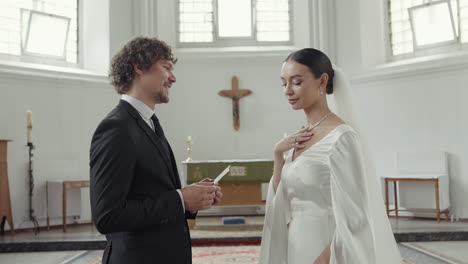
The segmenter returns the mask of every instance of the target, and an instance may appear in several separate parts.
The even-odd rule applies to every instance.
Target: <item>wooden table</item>
[[[67,190],[74,189],[89,188],[90,184],[89,180],[55,180],[53,181],[48,181],[46,188],[47,196],[49,196],[49,184],[52,183],[58,183],[62,185],[62,224],[63,232],[67,231],[66,221],[67,213]],[[47,227],[49,231],[50,229],[49,206],[47,203]]]
[[[445,214],[446,219],[448,220],[448,208],[441,211],[440,204],[440,197],[439,180],[440,176],[424,176],[418,177],[407,175],[401,175],[397,176],[384,176],[385,186],[385,197],[386,211],[388,216],[390,216],[390,212],[393,211],[395,212],[395,217],[397,218],[399,217],[398,212],[401,211],[408,211],[418,213],[436,213],[437,222],[440,222],[440,216],[442,213]],[[397,183],[400,182],[434,182],[435,202],[435,209],[405,209],[403,210],[398,208],[398,194]],[[395,207],[393,210],[390,209],[389,204],[389,195],[388,186],[390,182],[393,182],[394,201]],[[447,175],[442,175],[448,177]]]
[[[11,202],[10,196],[8,176],[7,155],[7,144],[9,140],[0,140],[0,214],[1,222],[0,231],[3,236],[4,230],[5,221],[8,222],[12,234],[14,234],[14,225],[12,217]]]

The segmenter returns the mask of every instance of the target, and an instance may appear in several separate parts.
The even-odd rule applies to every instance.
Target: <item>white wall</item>
[[[255,57],[236,59],[232,58],[199,60],[190,59],[186,60],[181,59],[176,68],[177,83],[171,90],[171,102],[160,107],[161,119],[176,154],[178,160],[183,160],[185,156],[185,141],[188,135],[192,136],[194,143],[192,151],[193,158],[198,160],[213,159],[260,158],[272,158],[273,144],[282,137],[284,132],[291,132],[298,128],[303,120],[303,113],[291,111],[284,95],[281,86],[279,75],[280,66],[286,54],[268,58]],[[241,123],[239,131],[234,131],[232,123],[232,101],[217,94],[220,90],[231,89],[231,78],[234,74],[238,77],[240,88],[253,90],[251,95],[240,100],[240,115]]]
[[[392,63],[386,63],[385,34],[385,23],[383,17],[375,14],[383,14],[382,1],[364,0],[354,0],[350,1],[337,1],[337,35],[338,63],[345,71],[353,75],[352,83],[358,95],[359,104],[368,130],[379,173],[381,174],[395,171],[395,151],[415,151],[434,150],[447,151],[449,155],[451,202],[452,204],[451,213],[456,217],[468,218],[468,206],[465,193],[468,189],[468,140],[464,136],[468,130],[468,123],[465,119],[468,108],[464,102],[468,94],[466,87],[468,80],[468,58],[466,54],[450,56],[437,56]],[[354,12],[349,12],[351,4],[359,15]]]
[[[468,69],[462,69],[426,74],[422,73],[407,77],[394,77],[377,81],[355,83],[359,96],[360,105],[364,115],[380,173],[387,173],[395,170],[395,151],[445,151],[449,153],[450,182],[452,210],[451,214],[464,218],[468,216],[468,211],[465,194],[468,187],[468,147],[468,141],[465,136],[468,131],[468,126],[465,115],[468,111],[468,107],[464,101],[468,94],[465,83],[468,82]]]
[[[109,13],[110,7],[109,0],[94,1],[90,0],[86,0],[84,1],[80,1],[80,7],[81,9],[79,21],[80,25],[80,34],[79,39],[80,51],[79,57],[82,61],[81,64],[86,69],[97,73],[106,74],[108,66],[110,42],[109,31]]]
[[[27,76],[15,74],[0,73],[1,82],[0,87],[0,138],[13,140],[8,147],[8,170],[14,223],[16,228],[23,228],[31,226],[31,222],[24,222],[25,218],[28,214],[28,150],[26,146],[26,110],[30,109],[33,113],[33,141],[36,147],[34,154],[34,168],[35,184],[33,205],[35,209],[35,214],[40,221],[41,225],[45,224],[46,208],[45,185],[46,180],[57,178],[68,180],[89,179],[89,145],[93,131],[99,122],[115,104],[118,99],[112,89],[104,82],[66,80],[55,78]],[[82,219],[90,220],[89,205],[89,197],[83,197],[83,212]],[[53,219],[52,224],[60,223],[60,219]]]
[[[33,208],[41,226],[45,225],[46,209],[46,181],[55,178],[69,180],[89,179],[89,145],[92,134],[99,121],[109,112],[119,99],[105,77],[109,63],[109,4],[108,0],[95,3],[89,0],[81,1],[82,12],[80,47],[87,47],[80,52],[80,63],[85,69],[67,69],[51,66],[7,62],[1,61],[0,66],[0,138],[13,140],[8,147],[8,169],[13,218],[16,229],[33,226],[30,221],[26,221],[29,214],[28,193],[28,150],[26,146],[26,112],[29,108],[33,113],[33,140],[36,147],[34,151],[34,187]],[[89,190],[82,190],[82,211],[81,220],[90,221]],[[51,224],[60,224],[62,219],[52,219]],[[118,39],[119,34],[114,34],[114,39]]]

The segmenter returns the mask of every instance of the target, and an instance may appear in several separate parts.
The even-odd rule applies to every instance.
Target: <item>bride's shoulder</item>
[[[345,123],[339,123],[335,125],[332,131],[333,132],[335,133],[337,137],[341,137],[344,134],[351,133],[355,133],[353,127]]]
[[[333,145],[340,144],[338,143],[343,143],[353,141],[357,138],[357,135],[353,128],[349,125],[345,123],[342,123],[338,125],[332,130],[333,135],[331,138],[332,142],[333,140]]]

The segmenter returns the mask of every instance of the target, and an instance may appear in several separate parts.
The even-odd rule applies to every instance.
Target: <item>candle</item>
[[[186,160],[187,162],[192,161],[191,155],[192,149],[192,140],[191,136],[188,136],[187,141],[187,156],[188,156]]]
[[[32,113],[29,109],[27,112],[27,143],[32,143]]]

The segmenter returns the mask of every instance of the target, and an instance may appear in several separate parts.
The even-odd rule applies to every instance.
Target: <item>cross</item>
[[[249,95],[253,92],[252,91],[247,89],[239,89],[238,78],[234,75],[231,80],[232,86],[231,90],[222,90],[217,93],[221,96],[227,97],[231,99],[232,99],[233,109],[233,125],[235,130],[239,130],[240,126],[239,104],[239,100],[244,97]]]

